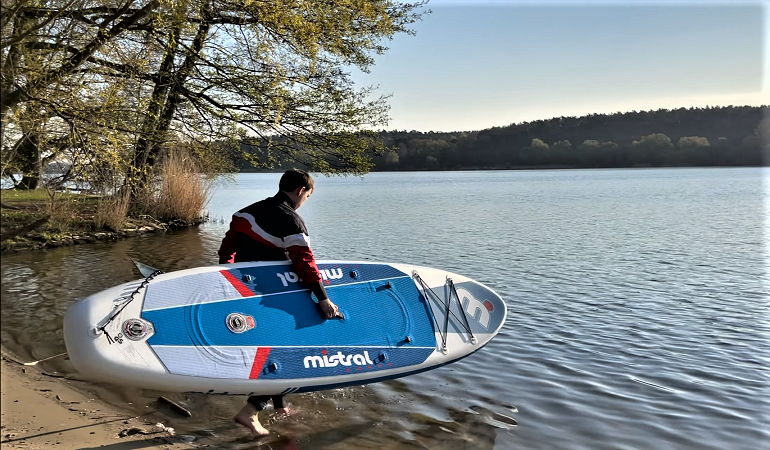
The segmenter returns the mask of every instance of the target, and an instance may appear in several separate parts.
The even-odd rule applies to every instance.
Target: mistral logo
[[[361,354],[343,354],[340,350],[337,354],[329,356],[326,350],[322,350],[322,356],[313,355],[304,357],[304,367],[307,368],[324,368],[335,367],[339,365],[348,366],[356,365],[361,366],[373,365],[374,363],[369,356],[368,351],[365,351]]]
[[[319,271],[323,280],[328,284],[330,282],[327,280],[340,279],[343,277],[343,273],[342,269],[338,268],[331,269],[320,269]],[[284,287],[288,287],[290,283],[296,283],[301,280],[297,274],[293,272],[285,272],[283,273],[276,273],[277,276],[281,281]]]
[[[462,304],[467,313],[476,320],[486,329],[489,327],[490,318],[490,314],[494,309],[494,305],[488,300],[480,301],[478,300],[466,290],[461,288],[462,289],[457,289],[457,294],[462,300]]]

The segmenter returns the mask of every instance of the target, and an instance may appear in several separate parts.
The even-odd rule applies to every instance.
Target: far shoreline
[[[744,168],[759,168],[770,167],[770,158],[764,165],[731,165],[697,166],[688,165],[678,166],[663,166],[643,165],[628,167],[588,167],[566,166],[526,166],[504,167],[474,167],[445,169],[441,168],[431,169],[428,168],[414,169],[372,170],[360,176],[363,176],[374,173],[413,173],[436,172],[470,172],[493,171],[522,171],[553,170],[557,171],[580,170],[638,170],[661,169],[721,169]],[[227,173],[221,175],[258,174],[278,174],[283,173],[284,169],[278,170],[242,170],[237,172]],[[344,174],[333,174],[330,176],[357,176],[352,174]]]

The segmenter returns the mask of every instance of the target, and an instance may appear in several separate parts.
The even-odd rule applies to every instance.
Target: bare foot
[[[255,406],[249,403],[248,402],[234,418],[234,421],[248,429],[253,435],[268,435],[270,431],[263,427],[258,420],[258,412]]]
[[[287,417],[296,411],[293,409],[291,409],[287,406],[283,408],[279,408],[275,409],[277,415],[280,416]]]

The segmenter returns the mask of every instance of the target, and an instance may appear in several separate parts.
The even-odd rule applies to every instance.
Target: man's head
[[[292,199],[294,210],[298,209],[310,196],[314,188],[314,182],[312,178],[307,172],[297,169],[292,169],[285,172],[282,176],[279,183],[279,189],[288,195]]]

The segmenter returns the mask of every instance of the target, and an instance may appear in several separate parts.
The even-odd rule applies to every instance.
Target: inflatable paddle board
[[[329,298],[340,308],[343,318],[323,319],[309,290],[303,288],[289,261],[239,263],[189,269],[169,273],[149,272],[146,278],[116,286],[70,305],[64,317],[64,337],[70,360],[80,373],[92,379],[166,391],[256,395],[314,391],[381,381],[426,371],[459,360],[479,350],[497,334],[506,320],[507,308],[500,296],[486,286],[466,277],[427,267],[371,262],[317,261]]]

